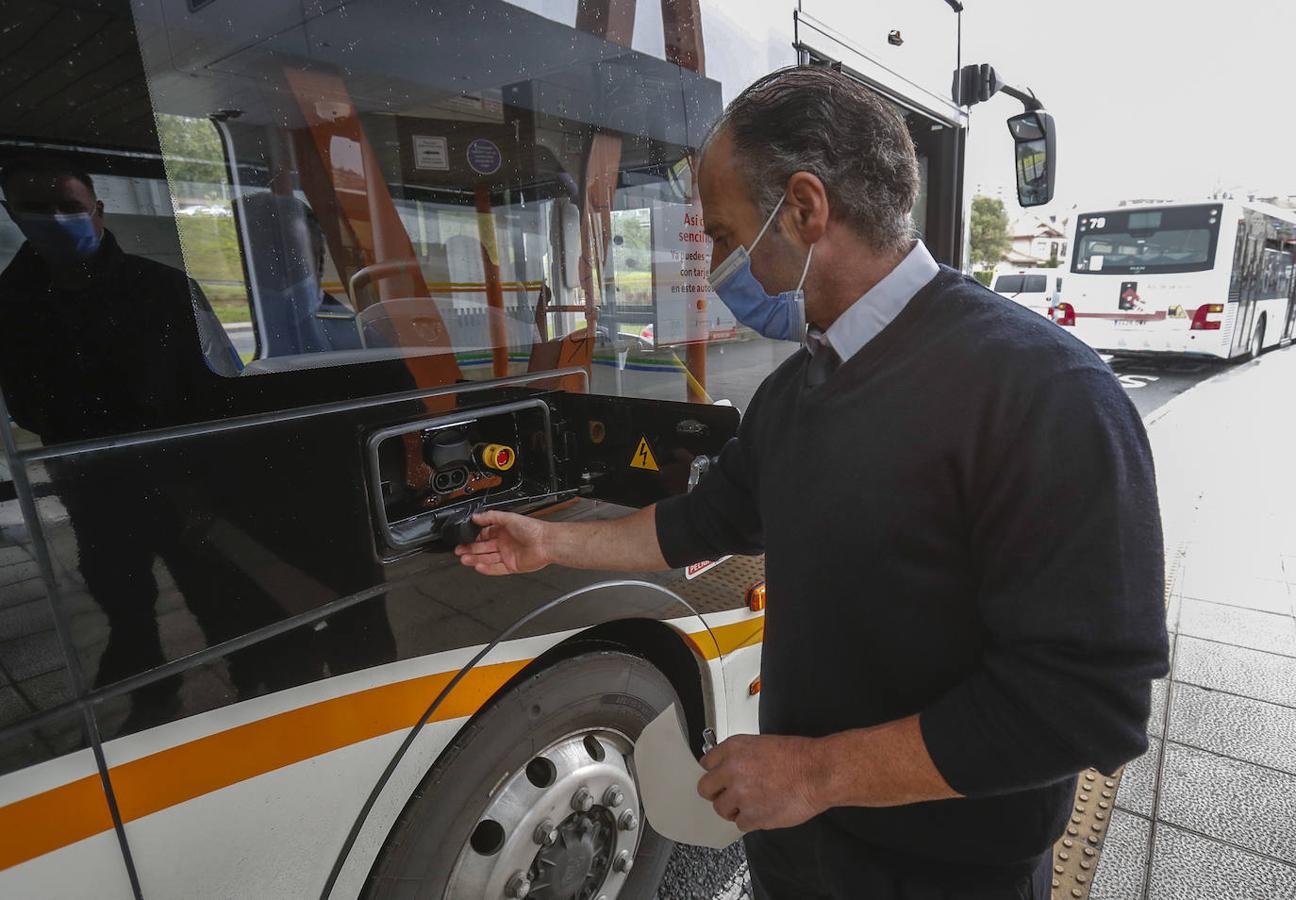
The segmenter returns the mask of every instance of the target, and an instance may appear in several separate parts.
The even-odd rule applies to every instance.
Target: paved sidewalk
[[[1158,468],[1171,591],[1167,611],[1172,657],[1171,676],[1155,686],[1148,753],[1125,768],[1091,896],[1100,900],[1289,900],[1296,898],[1296,347],[1228,371],[1171,403],[1148,424]]]

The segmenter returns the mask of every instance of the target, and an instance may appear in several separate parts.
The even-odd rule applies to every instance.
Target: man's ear
[[[821,180],[811,172],[799,171],[790,176],[787,184],[785,206],[791,211],[792,217],[789,225],[806,245],[817,243],[823,236],[827,229],[829,218],[829,206],[826,190]]]

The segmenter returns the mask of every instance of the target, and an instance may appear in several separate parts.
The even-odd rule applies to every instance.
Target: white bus
[[[1079,214],[1069,230],[1073,255],[1055,320],[1099,351],[1123,354],[1174,354],[1226,359],[1248,358],[1292,340],[1296,316],[1293,276],[1296,271],[1296,213],[1262,204],[1226,200],[1201,203],[1142,204]]]
[[[490,580],[460,566],[451,552],[470,513],[488,505],[551,518],[607,518],[686,489],[692,459],[719,452],[760,381],[796,347],[739,331],[717,298],[705,299],[706,250],[690,165],[722,106],[759,75],[791,63],[833,65],[894,103],[912,133],[922,174],[917,229],[938,261],[960,267],[966,232],[962,166],[969,105],[999,86],[975,69],[963,106],[949,98],[950,74],[959,63],[959,3],[842,5],[824,0],[664,0],[627,4],[601,0],[365,0],[304,5],[296,0],[21,0],[6,7],[0,50],[0,165],[58,165],[65,189],[98,192],[115,253],[156,282],[150,313],[71,335],[37,287],[10,287],[30,258],[21,232],[0,215],[0,272],[12,267],[0,313],[41,315],[40,327],[0,329],[0,898],[404,897],[647,900],[656,895],[672,846],[644,821],[630,752],[645,723],[674,703],[692,741],[756,730],[764,607],[762,558],[737,557],[666,574],[554,571]],[[1051,118],[1035,108],[1016,124],[1028,199],[1046,203]],[[213,317],[228,324],[233,352],[200,330]]]

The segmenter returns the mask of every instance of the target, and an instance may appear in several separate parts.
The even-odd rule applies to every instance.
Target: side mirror
[[[1053,117],[1042,109],[1023,113],[1008,119],[1007,124],[1015,142],[1015,158],[1018,199],[1021,206],[1032,207],[1049,203],[1054,196],[1056,161],[1056,131]]]

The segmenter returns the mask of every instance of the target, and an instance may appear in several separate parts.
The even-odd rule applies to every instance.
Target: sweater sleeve
[[[921,731],[931,757],[952,788],[967,796],[983,796],[1035,787],[1073,775],[1089,765],[1107,773],[1146,750],[1151,680],[1167,673],[1168,644],[1165,625],[1163,547],[1151,451],[1142,422],[1122,388],[1107,371],[1086,368],[1051,377],[1032,402],[1015,440],[998,441],[998,454],[977,465],[969,495],[972,553],[980,575],[977,601],[987,649],[970,676],[920,714]]]
[[[672,568],[732,554],[756,555],[763,552],[763,535],[757,498],[755,452],[755,411],[760,395],[760,390],[742,420],[737,437],[728,441],[711,470],[691,492],[666,499],[657,504],[655,515],[656,534],[663,557]]]

